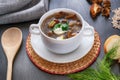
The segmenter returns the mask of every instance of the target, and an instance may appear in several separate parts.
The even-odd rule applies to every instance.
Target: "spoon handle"
[[[12,69],[13,61],[11,60],[10,62],[8,59],[8,63],[7,72],[7,79],[5,80],[11,80],[12,78]]]

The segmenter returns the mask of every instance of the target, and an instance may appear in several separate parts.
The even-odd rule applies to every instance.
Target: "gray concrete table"
[[[70,80],[66,75],[62,76],[64,75],[55,75],[49,74],[45,72],[38,69],[29,59],[26,53],[25,45],[26,41],[26,37],[28,36],[29,32],[29,28],[30,24],[39,22],[37,21],[39,20],[36,20],[28,22],[14,24],[2,25],[0,25],[0,39],[1,41],[1,36],[2,34],[7,28],[15,26],[19,27],[22,30],[23,34],[23,41],[20,50],[19,50],[14,62],[13,69],[13,79],[11,80]],[[103,49],[103,45],[106,38],[113,34],[117,34],[120,35],[120,30],[112,28],[112,24],[111,24],[109,19],[107,19],[101,15],[99,15],[94,21],[91,17],[89,13],[89,9],[90,5],[86,0],[50,0],[50,4],[49,9],[60,8],[70,8],[79,12],[88,23],[94,27],[97,32],[99,32],[101,39],[101,43],[102,43],[101,47],[101,51],[99,57],[100,58],[102,58],[104,54]],[[0,80],[6,80],[7,63],[6,56],[5,57],[0,41]],[[112,9],[114,9],[118,7],[120,7],[120,0],[111,0],[112,5]],[[120,74],[120,65],[116,63],[115,63],[112,69],[116,74]],[[113,15],[112,11],[111,13],[111,17]],[[91,66],[94,67],[94,64]]]

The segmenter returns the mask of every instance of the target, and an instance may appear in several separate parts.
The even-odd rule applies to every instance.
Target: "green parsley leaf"
[[[67,31],[69,28],[68,24],[65,23],[61,25],[62,27],[62,29],[63,31]]]
[[[53,29],[54,30],[58,28],[62,28],[62,31],[66,31],[70,28],[69,27],[68,23],[59,23],[55,25]]]
[[[53,27],[53,31],[54,30],[58,28],[61,28],[59,27],[63,24],[59,23],[57,24]]]

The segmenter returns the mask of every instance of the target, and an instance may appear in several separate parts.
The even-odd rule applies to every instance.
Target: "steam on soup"
[[[59,39],[57,40],[62,40],[70,38],[76,35],[80,32],[82,25],[81,21],[80,20],[76,15],[76,14],[64,12],[57,12],[59,13],[55,13],[55,14],[50,16],[43,21],[42,26],[41,28],[44,33],[48,36],[52,38]]]

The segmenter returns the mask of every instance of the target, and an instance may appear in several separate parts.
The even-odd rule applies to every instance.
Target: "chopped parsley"
[[[66,31],[70,28],[69,27],[68,23],[60,23],[56,24],[53,28],[53,31],[58,28],[61,28],[63,32],[64,31]]]

